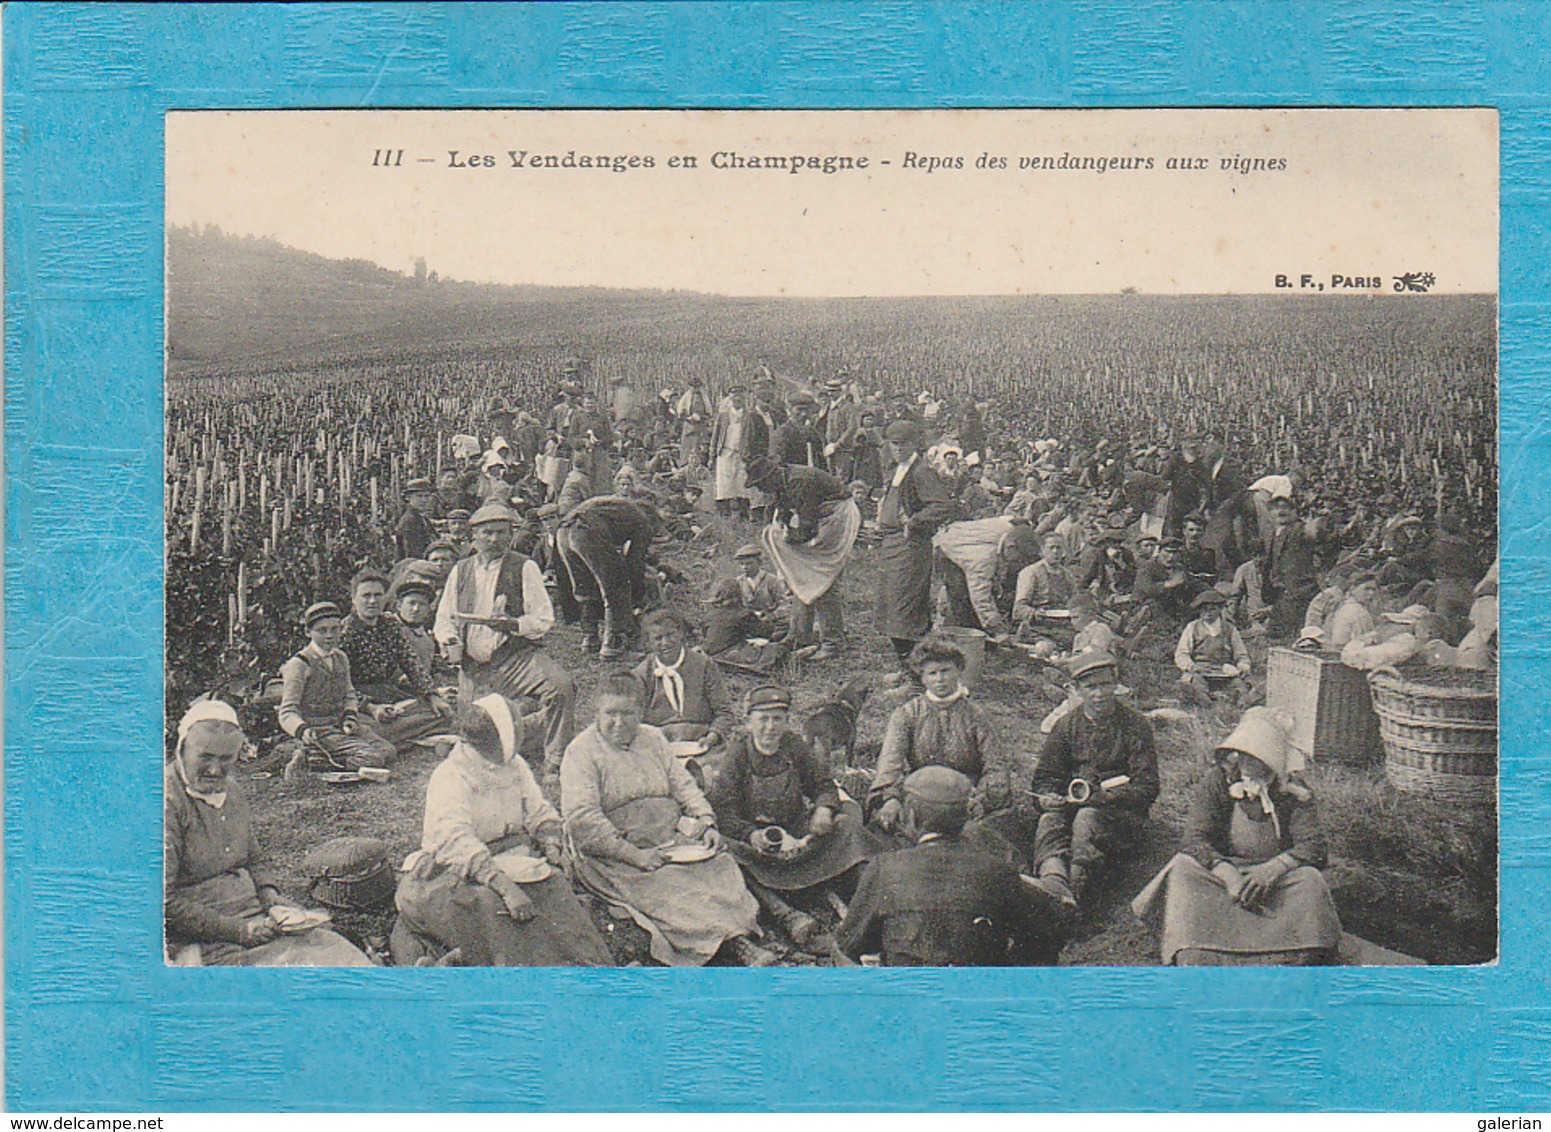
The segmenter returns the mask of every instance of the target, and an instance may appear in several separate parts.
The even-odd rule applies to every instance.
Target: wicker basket
[[[1308,651],[1277,647],[1270,650],[1268,661],[1267,707],[1286,711],[1296,722],[1289,742],[1312,762],[1332,761],[1352,765],[1365,765],[1378,761],[1384,750],[1368,684],[1363,674],[1342,664],[1337,653],[1329,651]]]
[[[313,878],[308,895],[329,907],[344,910],[370,910],[389,904],[393,899],[396,887],[396,878],[387,858],[388,846],[378,839],[365,837],[337,837],[307,853],[302,866]]]
[[[1369,675],[1384,744],[1386,777],[1400,790],[1427,795],[1448,804],[1471,805],[1494,803],[1497,792],[1497,696],[1495,674],[1466,670],[1425,669],[1409,672],[1382,669]],[[1447,677],[1449,684],[1434,682]]]

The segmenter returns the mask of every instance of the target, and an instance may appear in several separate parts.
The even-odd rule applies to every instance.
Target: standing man
[[[1263,599],[1273,606],[1269,630],[1272,635],[1284,637],[1296,634],[1308,604],[1318,590],[1315,551],[1291,497],[1284,495],[1273,498],[1271,512],[1275,527],[1268,544],[1262,581]]]
[[[635,610],[646,602],[646,558],[660,524],[656,514],[647,504],[615,496],[599,496],[586,500],[562,518],[556,537],[561,602],[569,617],[578,612],[583,622],[585,651],[596,649],[601,659],[619,657],[635,635]]]
[[[1117,699],[1118,664],[1112,654],[1096,649],[1077,654],[1071,662],[1071,673],[1081,705],[1055,723],[1045,744],[1031,785],[1042,811],[1036,830],[1035,863],[1040,883],[1057,896],[1080,904],[1091,880],[1114,855],[1129,847],[1139,833],[1150,808],[1161,790],[1153,730],[1148,718]]]
[[[1168,500],[1165,518],[1164,534],[1177,537],[1180,533],[1186,516],[1200,509],[1207,493],[1210,471],[1201,458],[1199,442],[1194,437],[1183,440],[1178,452],[1171,455],[1162,472],[1162,478],[1168,483]]]
[[[892,642],[903,676],[911,650],[930,631],[933,554],[932,538],[939,528],[957,519],[957,507],[948,487],[920,455],[921,427],[912,420],[898,420],[889,425],[885,435],[893,468],[878,510],[877,523],[881,535],[876,612],[878,630]]]
[[[998,569],[1005,560],[1009,541],[1015,548],[1022,539],[1019,530],[1031,537],[1033,528],[1026,522],[1009,515],[955,522],[944,527],[934,536],[933,543],[939,553],[938,563],[947,593],[951,620],[956,626],[981,630],[993,637],[1004,637],[1010,629],[996,603],[995,586]]]
[[[423,559],[426,555],[426,549],[437,537],[435,529],[429,519],[435,505],[436,494],[429,478],[413,478],[406,484],[407,504],[395,528],[395,545],[398,559]]]
[[[703,387],[702,379],[697,374],[689,379],[689,389],[679,398],[674,410],[680,424],[680,464],[687,465],[692,462],[691,456],[698,453],[700,459],[704,461],[708,432],[708,422],[712,414],[711,406]]]
[[[749,403],[744,419],[743,449],[746,467],[769,455],[773,436],[777,425],[768,405],[768,395],[756,391]],[[770,498],[746,479],[745,489],[748,497],[748,508],[754,521],[762,525],[769,520]]]
[[[574,681],[543,649],[542,640],[554,623],[553,607],[537,563],[510,549],[515,519],[509,508],[497,502],[481,506],[469,520],[476,553],[456,563],[449,576],[437,610],[434,635],[451,663],[461,665],[460,699],[468,701],[493,691],[511,698],[531,696],[539,700],[545,716],[545,774],[556,774],[566,747],[574,736]]]
[[[845,484],[823,470],[797,465],[781,467],[768,458],[757,461],[749,468],[750,481],[771,499],[771,522],[762,535],[763,546],[796,600],[791,605],[789,642],[794,649],[814,648],[811,659],[824,659],[845,644],[842,603],[839,580],[861,527],[861,514]]]
[[[710,447],[715,454],[714,479],[714,496],[717,513],[725,515],[735,513],[744,518],[748,516],[749,504],[746,482],[746,424],[748,416],[744,406],[744,388],[736,384],[729,391],[717,414]]]
[[[822,436],[814,425],[816,405],[811,395],[804,393],[793,398],[790,404],[790,418],[777,428],[772,438],[771,455],[781,465],[800,465],[828,471]]]
[[[854,477],[854,444],[859,422],[859,409],[842,380],[836,379],[826,383],[826,392],[829,402],[823,415],[825,445],[823,453],[829,468],[842,482],[850,482]]]
[[[640,439],[649,406],[643,400],[631,381],[623,375],[616,374],[607,379],[610,390],[610,412],[616,429],[632,432]]]

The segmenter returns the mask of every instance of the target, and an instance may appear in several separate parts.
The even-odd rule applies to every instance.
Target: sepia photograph
[[[1493,964],[1498,957],[1498,114],[1483,109],[1134,110],[549,110],[173,111],[166,116],[164,960],[172,966],[651,967],[1392,966]]]

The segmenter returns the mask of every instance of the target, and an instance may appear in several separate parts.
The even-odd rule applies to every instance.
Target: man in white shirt
[[[542,639],[554,624],[554,610],[537,563],[510,549],[514,517],[506,506],[491,502],[478,509],[469,521],[476,554],[458,561],[449,575],[436,614],[434,636],[451,663],[460,666],[460,698],[470,700],[493,691],[511,698],[530,696],[539,700],[545,715],[545,774],[556,774],[565,749],[574,736],[574,679],[542,649]]]

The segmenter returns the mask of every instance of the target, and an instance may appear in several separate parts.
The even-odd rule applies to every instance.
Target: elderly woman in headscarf
[[[726,945],[734,958],[748,965],[771,966],[775,957],[756,945],[758,905],[746,887],[736,861],[725,851],[713,808],[657,727],[642,724],[642,687],[634,674],[623,672],[604,677],[597,692],[596,721],[569,744],[560,770],[562,808],[576,879],[612,905],[623,909],[649,934],[651,957],[666,966],[700,966]]]
[[[459,740],[432,774],[427,787],[421,847],[406,860],[395,900],[402,919],[395,931],[395,959],[456,949],[464,966],[611,966],[613,959],[562,872],[563,829],[559,814],[545,798],[519,751],[523,734],[522,716],[503,695],[491,694],[458,708]]]
[[[230,771],[246,742],[233,707],[219,700],[202,700],[192,705],[179,723],[177,749],[164,770],[164,844],[165,924],[168,949],[177,965],[302,966],[369,966],[371,960],[341,936],[322,926],[310,926],[303,913],[286,905],[264,866],[247,799]]]
[[[1248,709],[1235,730],[1218,746],[1216,762],[1195,787],[1185,825],[1182,849],[1132,902],[1133,912],[1161,929],[1161,958],[1166,965],[1298,966],[1332,963],[1342,935],[1339,917],[1321,871],[1326,863],[1326,845],[1313,795],[1300,778],[1301,756],[1288,742],[1286,723],[1264,707]]]

